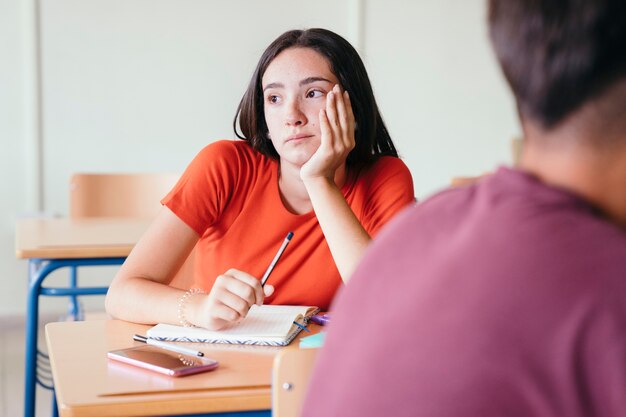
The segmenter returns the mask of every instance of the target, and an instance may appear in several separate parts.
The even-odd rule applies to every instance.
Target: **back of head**
[[[488,18],[491,38],[499,61],[516,98],[521,118],[531,120],[546,130],[553,128],[585,104],[601,96],[618,83],[626,80],[626,1],[620,0],[489,0]],[[626,98],[617,102],[626,103]]]

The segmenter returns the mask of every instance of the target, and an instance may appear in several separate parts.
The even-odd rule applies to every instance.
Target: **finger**
[[[320,147],[325,146],[329,143],[333,134],[327,114],[324,109],[320,109],[319,117],[321,136],[321,142]]]
[[[231,269],[226,273],[241,282],[247,284],[253,291],[254,295],[254,299],[251,304],[262,304],[264,297],[262,287],[259,279],[245,272],[235,269]]]
[[[219,327],[225,327],[224,324],[232,324],[237,322],[242,318],[241,314],[227,305],[222,303],[217,303],[214,307],[212,314],[212,319],[218,326],[220,322],[225,322]]]
[[[257,303],[257,296],[254,288],[247,283],[240,281],[236,279],[231,279],[226,283],[225,288],[228,292],[236,296],[242,300],[247,303],[247,307]]]
[[[236,320],[242,318],[246,316],[250,308],[251,304],[246,300],[235,294],[228,291],[223,291],[218,299],[219,303],[228,308],[236,313],[236,317],[232,318]]]
[[[350,137],[351,133],[349,130],[349,124],[346,119],[346,112],[343,94],[340,87],[337,83],[333,88],[334,107],[336,120],[330,125],[333,129],[334,139],[333,143],[335,152],[343,153],[346,147],[350,145],[351,140]]]
[[[336,104],[335,102],[336,96],[333,90],[327,94],[326,103],[326,112],[328,120],[330,125],[333,130],[338,126],[337,113]]]
[[[211,304],[213,306],[225,306],[236,312],[237,316],[246,315],[250,305],[249,301],[234,293],[228,288],[237,280],[224,276],[220,276],[213,287],[209,296]],[[210,311],[214,311],[212,307]]]
[[[269,297],[270,296],[274,293],[275,289],[274,286],[267,284],[269,285],[265,285],[263,289],[264,291],[265,297]]]
[[[344,144],[349,152],[356,146],[355,139],[355,120],[353,112],[349,95],[347,91],[344,91],[343,96],[346,113],[346,117],[345,132],[343,136],[344,140]]]
[[[338,86],[336,86],[337,90],[336,101],[336,106],[338,119],[338,123],[344,133],[348,131],[349,126],[348,124],[346,107],[345,100],[345,95],[340,90]]]

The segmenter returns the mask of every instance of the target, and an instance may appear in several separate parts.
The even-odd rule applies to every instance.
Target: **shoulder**
[[[254,150],[248,142],[241,140],[218,140],[207,145],[199,152],[197,157],[205,159],[211,159],[217,157],[231,159],[249,158],[256,159],[263,158],[263,155]]]
[[[391,173],[389,174],[397,173],[401,173],[410,175],[410,171],[404,162],[399,157],[387,156],[382,156],[371,166],[365,171],[365,175],[375,175],[383,173]]]
[[[385,156],[379,158],[376,162],[359,173],[356,182],[370,184],[375,186],[378,184],[389,184],[389,181],[401,183],[408,187],[413,188],[413,181],[410,171],[404,162],[399,157]]]
[[[218,140],[207,145],[199,152],[191,163],[190,168],[195,171],[216,170],[242,174],[248,170],[256,171],[261,165],[265,165],[271,163],[271,159],[263,155],[254,149],[248,142],[241,140]]]
[[[372,236],[376,235],[381,228],[407,205],[414,203],[415,197],[412,177],[408,168],[403,161],[395,157],[381,157],[374,164],[363,170],[342,190],[355,214],[367,232]]]

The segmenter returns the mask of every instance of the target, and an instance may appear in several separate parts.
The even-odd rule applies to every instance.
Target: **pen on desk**
[[[289,232],[285,238],[277,253],[265,272],[261,280],[261,286],[264,286],[268,278],[285,249],[288,244],[292,238],[294,234],[293,232]]]
[[[133,336],[133,340],[137,341],[158,347],[163,349],[168,350],[179,353],[195,356],[203,357],[204,353],[203,352],[164,342],[158,340],[152,339],[136,334]]]

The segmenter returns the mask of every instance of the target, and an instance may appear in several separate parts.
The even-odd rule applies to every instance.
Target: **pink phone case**
[[[213,370],[218,366],[218,362],[212,359],[203,357],[196,357],[173,352],[153,346],[144,345],[130,348],[111,351],[107,353],[108,358],[171,376],[183,376]]]

